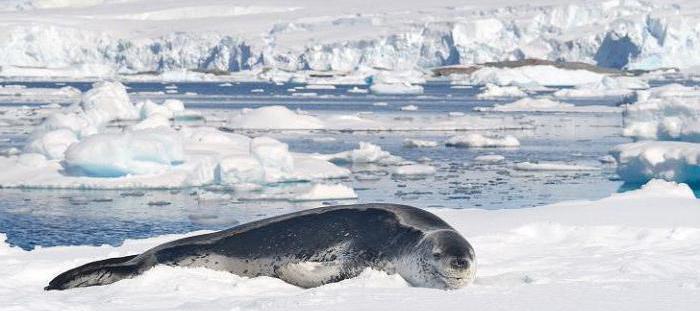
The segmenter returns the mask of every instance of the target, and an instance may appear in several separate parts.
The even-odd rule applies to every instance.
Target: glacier
[[[427,3],[412,1],[384,1],[380,4],[350,1],[336,1],[332,7],[319,6],[311,0],[298,1],[291,5],[268,2],[240,2],[235,5],[222,1],[162,0],[96,1],[21,0],[0,3],[0,18],[3,30],[0,34],[0,77],[83,77],[130,76],[136,74],[158,74],[178,79],[201,79],[203,74],[239,77],[293,78],[295,72],[328,72],[337,74],[357,73],[368,78],[378,71],[421,71],[438,66],[531,58],[586,62],[603,67],[632,69],[689,68],[700,65],[700,54],[696,53],[700,40],[700,6],[697,1],[681,0],[644,1],[634,0],[578,1],[531,1],[526,4],[515,4],[511,2],[481,3],[477,1],[440,0]]]

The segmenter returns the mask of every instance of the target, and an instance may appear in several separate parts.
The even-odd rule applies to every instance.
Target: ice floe
[[[631,183],[642,183],[654,178],[696,184],[700,183],[700,144],[684,142],[662,141],[642,141],[633,143],[618,145],[610,152],[618,163],[617,172],[622,180]]]
[[[561,102],[547,98],[523,98],[514,102],[505,104],[496,104],[492,107],[475,107],[474,110],[484,112],[572,112],[595,113],[618,113],[622,111],[622,109],[618,107],[595,105],[586,105],[584,106]]]
[[[484,86],[476,96],[477,98],[490,99],[488,98],[511,97],[525,97],[529,95],[517,86],[501,86],[494,84],[489,83]]]
[[[480,134],[472,133],[473,134],[460,135],[456,135],[448,138],[445,142],[446,146],[472,148],[512,148],[520,146],[520,142],[515,136],[509,135],[502,137],[488,137]]]
[[[519,162],[514,165],[514,170],[527,171],[594,171],[599,170],[599,168],[590,166],[573,164],[562,163],[554,162]]]
[[[671,84],[643,91],[638,91],[636,97],[637,101],[625,106],[623,135],[639,139],[678,140],[700,142],[700,88]]]
[[[241,135],[223,132],[210,127],[192,126],[172,126],[170,120],[183,116],[199,115],[185,108],[181,101],[167,99],[162,105],[147,101],[132,104],[124,86],[117,82],[98,82],[83,97],[79,103],[54,112],[36,127],[23,153],[0,158],[0,166],[5,172],[0,178],[0,185],[5,187],[76,188],[174,188],[217,184],[234,186],[247,184],[260,185],[272,183],[296,181],[313,181],[349,176],[349,171],[309,155],[290,152],[286,144],[268,137],[251,138]],[[314,118],[273,106],[268,109],[252,111],[252,121],[276,124],[290,116],[296,121],[313,122]],[[117,126],[114,122],[131,122],[131,126]]]

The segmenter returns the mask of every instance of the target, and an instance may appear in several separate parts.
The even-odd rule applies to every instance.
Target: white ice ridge
[[[622,109],[618,107],[597,105],[576,105],[558,101],[547,98],[524,98],[510,103],[502,104],[496,104],[492,107],[475,107],[474,110],[484,112],[564,112],[597,113],[618,113],[622,111]]]
[[[567,202],[531,208],[498,210],[464,209],[431,209],[467,238],[477,252],[478,274],[474,284],[458,290],[448,291],[411,287],[399,276],[368,270],[356,278],[311,289],[302,289],[268,277],[247,278],[209,269],[158,266],[138,277],[117,282],[106,286],[90,287],[74,291],[42,291],[43,287],[58,273],[87,262],[113,257],[136,254],[155,246],[188,235],[170,235],[138,240],[127,240],[120,246],[68,246],[40,248],[27,252],[0,242],[0,310],[72,310],[76,308],[107,311],[131,309],[134,305],[147,306],[151,310],[207,310],[236,307],[242,310],[280,310],[301,309],[306,311],[361,308],[365,310],[451,310],[466,306],[485,311],[509,309],[558,310],[568,309],[573,305],[582,310],[695,310],[700,303],[700,275],[696,272],[700,262],[700,202],[686,185],[654,180],[639,190],[615,195],[598,201]]]
[[[632,183],[642,183],[654,178],[696,184],[700,183],[700,144],[696,143],[665,141],[643,141],[639,142],[619,145],[610,152],[618,163],[617,172],[624,181]]]
[[[527,121],[509,116],[502,116],[491,118],[484,118],[480,116],[468,115],[452,115],[434,114],[424,115],[408,118],[397,118],[393,115],[377,114],[329,114],[311,115],[304,111],[299,110],[293,111],[283,106],[266,106],[261,108],[249,109],[243,109],[228,120],[227,127],[234,129],[275,130],[312,130],[323,129],[327,130],[390,131],[472,130],[521,129],[532,128],[532,124]],[[400,109],[408,113],[420,108],[409,105]]]
[[[403,1],[393,0],[362,4],[349,0],[334,1],[333,5],[322,5],[310,0],[287,3],[244,1],[235,5],[219,0],[135,0],[123,1],[101,0],[8,0],[0,2],[0,20],[4,23],[0,39],[0,76],[67,76],[78,77],[157,72],[169,77],[181,79],[195,76],[193,70],[215,73],[240,72],[292,77],[294,72],[304,70],[342,74],[366,72],[359,76],[371,76],[374,69],[397,71],[429,69],[436,66],[531,58],[585,62],[613,68],[648,69],[666,67],[689,68],[700,64],[700,54],[696,53],[695,42],[700,41],[700,34],[697,30],[700,3],[691,0],[631,1],[536,0],[523,3],[512,1],[487,2],[472,0]],[[572,78],[556,75],[538,75],[542,86],[551,83],[593,83],[594,74]],[[500,82],[531,82],[533,77],[516,70],[507,81],[498,73]],[[485,83],[491,74],[483,73],[477,78]]]
[[[677,140],[684,141],[700,142],[700,88],[685,86],[678,84],[670,84],[643,91],[636,91],[636,102],[625,106],[623,135],[639,139]]]
[[[171,121],[198,116],[197,112],[186,109],[181,101],[167,99],[160,105],[146,100],[135,104],[131,102],[124,86],[117,82],[99,82],[89,91],[85,93],[79,103],[59,110],[49,115],[32,133],[23,153],[0,158],[0,187],[91,188],[174,188],[215,184],[231,186],[256,185],[294,181],[313,181],[349,176],[349,171],[310,155],[290,152],[287,145],[277,140],[264,136],[253,138],[237,134],[223,132],[207,126],[180,124],[175,128]],[[278,111],[273,107],[270,113],[273,117],[280,117]],[[130,124],[119,127],[115,122]]]

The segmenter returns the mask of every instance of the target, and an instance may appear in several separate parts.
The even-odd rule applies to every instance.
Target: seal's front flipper
[[[317,287],[329,283],[356,276],[357,273],[348,271],[341,260],[336,261],[314,262],[307,262],[289,263],[280,267],[276,271],[277,277],[291,284],[305,288]]]
[[[138,255],[133,255],[124,257],[113,258],[89,263],[62,273],[53,279],[44,290],[60,290],[78,287],[83,287],[109,284],[125,278],[130,278],[140,273],[137,264],[129,262]]]

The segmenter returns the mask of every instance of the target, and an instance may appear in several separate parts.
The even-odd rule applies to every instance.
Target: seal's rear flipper
[[[92,262],[76,268],[67,271],[62,273],[53,279],[44,290],[60,290],[78,287],[83,287],[109,284],[125,278],[133,277],[139,273],[138,264],[127,263],[138,255],[130,255],[132,256],[121,257]]]

